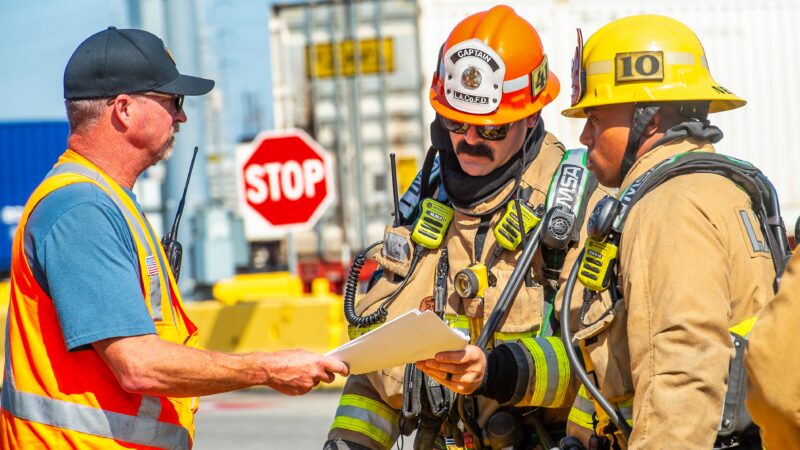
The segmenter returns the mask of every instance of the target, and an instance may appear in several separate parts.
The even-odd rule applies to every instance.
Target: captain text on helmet
[[[454,28],[441,49],[430,92],[430,102],[438,116],[431,125],[432,145],[420,175],[401,203],[418,212],[403,216],[401,225],[387,227],[381,250],[374,255],[384,272],[348,316],[352,336],[361,334],[411,309],[432,309],[450,325],[467,333],[473,343],[484,332],[491,339],[486,352],[474,344],[462,351],[441,353],[431,360],[348,378],[325,448],[389,449],[402,433],[417,432],[415,448],[427,448],[447,442],[455,448],[531,448],[539,443],[549,448],[562,432],[577,390],[557,330],[558,288],[563,267],[567,272],[577,257],[579,233],[583,219],[571,211],[590,208],[602,196],[585,167],[585,151],[570,152],[546,129],[539,112],[559,94],[559,81],[548,68],[548,59],[536,29],[508,6],[499,6],[467,17]],[[539,233],[533,230],[550,202],[562,205],[559,224],[576,223],[573,228],[559,227],[567,241],[564,248],[532,250],[532,263],[519,264],[522,281],[496,328],[487,328],[503,291],[508,287],[525,247],[538,241]],[[498,436],[493,425],[509,420],[519,425],[512,434]],[[540,424],[548,433],[533,433],[533,423]]]
[[[563,115],[586,120],[579,140],[589,149],[588,166],[603,185],[620,188],[617,198],[604,199],[590,220],[586,254],[577,276],[589,290],[582,306],[581,323],[574,337],[581,345],[589,378],[613,409],[605,412],[582,391],[571,417],[569,432],[581,436],[585,444],[594,439],[632,449],[708,449],[737,443],[743,448],[760,448],[757,432],[742,412],[743,388],[741,354],[754,319],[771,295],[775,271],[763,230],[745,177],[737,178],[713,169],[727,167],[734,161],[714,154],[714,144],[722,140],[722,131],[708,122],[708,114],[742,107],[746,102],[711,78],[704,49],[695,33],[675,19],[645,14],[617,20],[599,29],[583,46],[580,37],[574,63],[572,105]],[[707,167],[679,172],[671,169],[689,161],[710,161]],[[597,298],[595,292],[611,291],[612,303]],[[651,182],[671,170],[659,183]],[[620,415],[616,424],[608,417]]]

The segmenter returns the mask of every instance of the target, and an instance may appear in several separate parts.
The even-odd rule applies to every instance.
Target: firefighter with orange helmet
[[[382,275],[348,315],[352,337],[368,331],[410,310],[430,308],[474,341],[491,315],[521,256],[529,220],[562,194],[570,214],[588,209],[602,196],[590,179],[583,151],[569,151],[546,130],[539,111],[559,94],[559,81],[548,68],[548,60],[536,29],[508,6],[500,6],[466,17],[452,31],[441,49],[429,97],[437,116],[431,126],[431,146],[416,187],[404,195],[402,205],[415,205],[418,214],[403,214],[401,226],[387,226],[382,248],[373,255],[382,268]],[[451,448],[533,448],[537,445],[551,447],[563,430],[576,390],[554,318],[560,302],[557,293],[562,274],[575,262],[584,216],[576,213],[573,227],[566,232],[567,248],[540,247],[530,266],[520,265],[526,278],[492,337],[494,345],[490,352],[471,344],[464,351],[439,353],[435,359],[349,377],[324,448],[328,449],[389,449],[402,434],[417,430],[415,448],[447,445]],[[442,243],[423,247],[417,243],[414,219],[433,200],[452,221],[440,228],[422,230]],[[473,292],[458,287],[461,274],[485,274],[486,284]],[[454,399],[452,392],[469,397],[467,401]],[[535,433],[522,424],[537,424]],[[527,217],[524,221],[512,221],[509,217]]]

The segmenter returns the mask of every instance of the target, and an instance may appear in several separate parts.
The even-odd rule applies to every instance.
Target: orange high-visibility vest
[[[47,296],[34,277],[24,253],[24,231],[29,215],[44,197],[55,190],[72,183],[87,182],[95,184],[111,198],[125,217],[137,249],[143,299],[153,319],[159,337],[168,341],[193,347],[197,344],[197,328],[186,315],[177,286],[170,269],[161,265],[167,259],[155,237],[148,232],[147,220],[120,186],[98,168],[72,150],[67,150],[28,201],[15,236],[12,252],[11,295],[6,331],[4,376],[0,425],[0,447],[5,449],[52,448],[126,448],[149,449],[153,448],[188,449],[192,446],[197,399],[142,395],[124,391],[112,372],[94,350],[67,352],[52,299]],[[147,272],[154,262],[158,273]]]

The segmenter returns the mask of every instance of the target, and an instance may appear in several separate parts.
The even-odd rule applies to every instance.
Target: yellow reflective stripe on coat
[[[362,434],[372,439],[385,448],[390,448],[397,439],[399,435],[398,421],[399,413],[380,402],[370,398],[353,394],[346,394],[341,397],[331,429],[337,428],[351,430]]]
[[[564,403],[568,387],[571,371],[564,346],[560,338],[556,337],[543,337],[539,338],[525,338],[520,340],[529,351],[533,359],[535,371],[533,378],[534,390],[531,400],[531,406],[543,406],[560,405]]]
[[[378,328],[383,325],[383,323],[373,324],[374,325],[356,327],[351,325],[348,326],[348,335],[351,340],[356,338],[368,332]]]
[[[617,407],[621,416],[629,425],[633,425],[632,415],[633,411],[633,398],[631,398],[617,403]]]
[[[468,317],[459,315],[445,314],[444,320],[447,322],[450,327],[459,330],[467,336],[469,336],[469,321]],[[521,332],[495,332],[494,337],[496,342],[511,342],[520,340],[526,338],[530,338],[535,336],[535,331]]]
[[[449,314],[445,314],[444,319],[448,326],[461,332],[466,336],[470,337],[469,319],[465,316]]]
[[[735,333],[741,337],[748,338],[757,318],[758,317],[754,316],[753,317],[746,319],[738,324],[728,329],[730,332]]]
[[[596,433],[608,436],[615,435],[619,440],[622,436],[619,431],[612,433],[602,433],[602,430],[617,430],[617,427],[613,423],[604,409],[595,401],[594,403],[597,420]],[[629,426],[633,427],[632,413],[633,411],[633,398],[617,402],[615,406],[619,416],[623,418],[628,424]]]
[[[585,386],[581,385],[581,386],[571,409],[568,419],[571,422],[583,428],[590,430],[594,430],[594,422],[595,406],[593,402],[586,393]]]

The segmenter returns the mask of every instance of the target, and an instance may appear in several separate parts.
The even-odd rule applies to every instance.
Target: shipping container
[[[423,95],[423,71],[428,69],[421,66],[419,53],[418,4],[412,0],[367,0],[356,2],[319,2],[280,4],[274,6],[270,24],[275,125],[278,129],[301,128],[314,137],[334,157],[337,198],[314,231],[297,233],[295,243],[298,253],[333,256],[341,252],[346,261],[349,248],[359,249],[382,237],[384,225],[391,220],[392,199],[389,154],[395,152],[400,161],[421,161],[427,146],[427,125],[423,121],[422,110],[428,107]],[[262,226],[259,233],[267,240],[271,235]]]
[[[66,142],[69,130],[67,122],[14,122],[12,123],[0,123],[0,278],[9,271],[11,259],[11,243],[25,203],[35,188],[52,167],[66,147]]]

